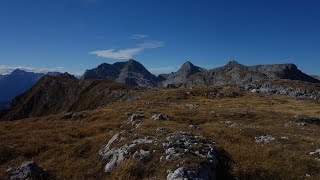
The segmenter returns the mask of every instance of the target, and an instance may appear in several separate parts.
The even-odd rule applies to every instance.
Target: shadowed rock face
[[[293,64],[264,65],[250,66],[246,66],[239,63],[235,61],[231,61],[223,67],[216,68],[211,70],[201,72],[191,76],[187,81],[186,85],[190,86],[223,85],[228,84],[243,85],[245,84],[263,80],[271,80],[284,79],[297,80],[309,82],[314,83],[320,83],[320,81],[302,72]]]
[[[31,161],[29,162],[25,162],[21,165],[11,174],[10,179],[10,180],[14,180],[31,179],[48,179],[48,173],[37,164],[35,162]]]
[[[87,70],[84,74],[81,79],[104,79],[113,80],[117,82],[124,83],[129,85],[133,85],[145,87],[156,87],[157,85],[157,78],[148,71],[143,65],[136,61],[132,59],[128,60],[130,61],[124,62],[119,62],[112,64],[103,63],[96,68],[89,70]]]
[[[188,78],[192,75],[205,70],[205,69],[199,67],[194,65],[189,61],[186,61],[177,72],[169,74],[163,74],[159,75],[158,79],[161,81],[162,85],[167,86],[165,85],[172,84],[178,84],[185,83],[187,79]]]

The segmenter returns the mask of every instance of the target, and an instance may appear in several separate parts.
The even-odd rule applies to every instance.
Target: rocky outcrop
[[[314,157],[316,161],[320,161],[320,149],[318,149],[314,151],[309,153],[310,155]]]
[[[302,72],[298,69],[296,65],[292,64],[265,65],[249,66],[242,65],[235,61],[231,61],[223,67],[220,67],[210,70],[197,73],[193,75],[189,78],[186,83],[187,86],[204,86],[225,85],[229,84],[230,85],[243,85],[254,82],[266,80],[277,80],[282,79],[297,80],[307,82],[316,83],[320,83],[320,81]]]
[[[150,156],[150,152],[141,149],[137,151],[136,146],[137,146],[141,144],[147,145],[145,144],[155,144],[156,142],[157,141],[151,139],[148,137],[146,137],[142,139],[137,139],[133,140],[131,144],[129,145],[126,144],[118,147],[111,148],[111,145],[116,141],[120,141],[126,138],[122,137],[121,136],[120,132],[119,134],[115,134],[109,141],[106,146],[99,150],[99,155],[103,157],[103,159],[107,160],[108,162],[105,167],[105,172],[111,173],[114,169],[118,166],[126,159],[134,156],[135,158],[138,154],[140,157],[139,161],[143,163],[145,162],[148,156]]]
[[[275,140],[275,138],[271,135],[262,135],[264,136],[255,137],[256,144],[257,143],[268,143]]]
[[[10,180],[19,180],[36,179],[47,179],[48,177],[48,173],[37,164],[33,161],[28,161],[30,162],[26,162],[22,163],[12,174],[11,173]]]
[[[156,114],[152,116],[151,119],[160,121],[164,121],[169,120],[169,116],[165,114]]]
[[[263,65],[249,66],[248,68],[249,70],[261,73],[266,74],[269,79],[285,79],[296,80],[314,83],[320,83],[320,81],[304,73],[300,70],[299,70],[295,64],[275,64],[273,65]]]
[[[63,73],[57,76],[62,77],[73,79],[78,79],[73,75],[72,75],[67,72]]]
[[[141,120],[146,117],[142,114],[133,114],[129,116],[129,120],[132,121]]]
[[[124,83],[130,85],[146,87],[154,87],[158,86],[157,82],[157,78],[146,69],[143,65],[136,61],[132,59],[128,60],[130,61],[124,62],[119,62],[112,64],[103,63],[96,68],[89,70],[87,70],[81,78],[82,79],[98,79],[113,80],[120,83]]]
[[[282,81],[276,82],[272,81],[268,81],[268,82],[259,83],[253,84],[255,83],[252,83],[245,85],[245,89],[253,93],[259,94],[270,95],[274,94],[281,95],[289,96],[294,98],[303,99],[316,100],[320,100],[320,87],[317,86],[312,84],[298,83],[294,84],[290,84],[290,82]]]
[[[186,82],[186,81],[190,76],[199,72],[205,71],[205,69],[199,67],[194,65],[189,61],[186,61],[177,72],[169,74],[160,74],[158,77],[158,78],[161,82],[162,86],[175,85],[179,86],[180,85]]]
[[[204,137],[194,135],[189,132],[176,131],[176,132],[169,133],[161,129],[161,131],[153,136],[140,137],[140,134],[131,135],[126,131],[114,135],[104,147],[100,149],[99,154],[106,161],[105,172],[111,173],[127,159],[135,159],[142,165],[148,163],[148,161],[156,159],[160,160],[160,163],[166,163],[163,161],[172,162],[179,162],[178,169],[166,171],[169,174],[163,175],[169,180],[186,178],[189,179],[216,179],[216,173],[218,165],[217,155],[214,144]],[[163,149],[159,151],[157,148],[159,144],[162,144]],[[123,142],[130,142],[128,143],[121,143]]]

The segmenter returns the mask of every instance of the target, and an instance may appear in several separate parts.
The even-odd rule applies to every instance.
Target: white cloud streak
[[[129,59],[133,57],[135,55],[139,53],[142,49],[140,48],[131,48],[127,49],[119,50],[117,51],[112,49],[106,50],[99,50],[91,52],[88,54],[93,54],[98,56],[100,57],[114,59]]]
[[[164,43],[160,41],[152,40],[147,40],[142,43],[136,45],[138,46],[132,48],[117,50],[112,49],[102,50],[98,50],[90,52],[89,54],[98,55],[96,56],[106,58],[113,59],[130,59],[134,56],[140,53],[144,50],[146,49],[150,49],[159,48],[164,46]]]
[[[130,35],[129,39],[140,40],[140,39],[144,39],[148,37],[148,35],[142,34],[135,34],[131,36]]]
[[[138,44],[138,48],[139,47],[143,49],[145,49],[152,48],[150,49],[155,48],[159,48],[164,46],[164,42],[155,40],[146,40],[142,43]]]

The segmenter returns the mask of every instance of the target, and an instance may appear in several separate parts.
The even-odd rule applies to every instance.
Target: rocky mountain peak
[[[64,73],[59,75],[59,77],[63,77],[73,79],[78,79],[73,75],[72,75],[67,72]]]
[[[14,70],[11,74],[15,75],[22,74],[26,73],[26,71],[22,70],[19,68],[18,68]]]
[[[139,62],[133,59],[129,59],[128,62],[129,63],[138,63],[141,64]]]
[[[226,66],[231,67],[239,66],[243,66],[243,65],[239,63],[235,60],[233,60],[229,61],[226,65]]]
[[[298,68],[295,64],[291,63],[290,64],[286,64],[288,69],[297,70],[298,70]]]
[[[100,65],[96,68],[89,70],[86,71],[82,78],[83,79],[104,79],[113,80],[117,82],[124,83],[131,85],[136,85],[146,87],[153,87],[157,86],[157,84],[156,77],[149,72],[142,64],[137,61],[133,59],[131,59],[125,62],[117,62],[113,64],[110,64],[104,63]]]
[[[162,83],[163,85],[174,84],[179,84],[184,83],[187,79],[187,78],[196,73],[204,71],[205,69],[199,67],[194,65],[189,61],[186,61],[180,68],[177,72],[169,74],[161,74],[158,78]]]
[[[186,61],[181,67],[180,69],[190,69],[195,67],[190,61]]]
[[[187,77],[198,72],[202,71],[203,69],[194,65],[189,61],[188,61],[184,63],[177,72],[177,74],[183,75]]]
[[[191,66],[195,66],[190,62],[192,61],[187,60],[189,61],[187,61],[181,66],[187,66],[185,65]]]
[[[125,65],[124,69],[128,70],[129,71],[139,72],[144,71],[144,72],[147,71],[145,67],[142,64],[135,60],[131,59],[125,63]]]

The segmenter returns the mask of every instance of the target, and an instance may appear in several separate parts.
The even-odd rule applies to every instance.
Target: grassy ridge
[[[166,89],[154,90],[153,94],[145,98],[129,102],[115,102],[108,106],[93,110],[83,111],[84,117],[68,120],[60,120],[60,115],[56,115],[10,122],[0,122],[0,177],[5,177],[7,166],[15,168],[23,162],[32,159],[48,170],[52,177],[60,179],[76,178],[135,179],[154,177],[158,179],[163,179],[169,164],[160,164],[158,159],[153,159],[144,168],[137,166],[135,162],[128,160],[119,167],[110,175],[103,173],[104,163],[98,155],[99,149],[108,142],[111,137],[120,130],[120,127],[129,123],[124,112],[142,113],[149,117],[156,113],[166,113],[172,118],[167,122],[156,122],[148,119],[137,129],[144,134],[153,133],[159,127],[164,127],[170,130],[185,130],[205,135],[211,140],[216,142],[218,149],[225,151],[226,157],[230,159],[231,165],[230,173],[234,176],[243,179],[304,179],[308,173],[313,179],[320,179],[320,162],[316,161],[314,156],[309,155],[310,152],[320,148],[320,126],[315,125],[299,126],[295,125],[285,126],[289,122],[300,122],[301,120],[292,118],[297,114],[316,117],[320,117],[320,108],[319,103],[294,99],[283,96],[264,96],[243,92],[242,90],[225,87],[223,88],[181,89]],[[267,144],[256,144],[254,137],[269,134],[274,136],[276,140]],[[202,130],[192,130],[188,127],[192,123],[200,126]],[[219,92],[221,96],[215,97],[204,96],[212,92]],[[193,109],[189,108],[189,104],[195,104],[199,107]],[[281,140],[282,135],[288,137],[288,141]],[[230,126],[226,121],[231,121],[235,126]]]

